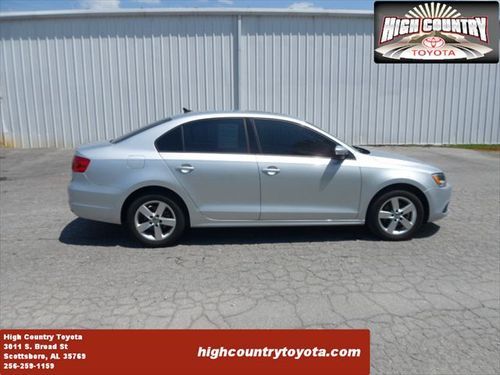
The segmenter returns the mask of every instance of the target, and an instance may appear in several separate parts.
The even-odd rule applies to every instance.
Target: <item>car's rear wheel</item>
[[[186,226],[186,218],[184,213],[180,206],[176,201],[162,195],[156,194],[151,194],[142,196],[133,201],[129,207],[127,213],[127,225],[132,234],[143,244],[149,247],[160,247],[171,246],[175,244],[184,231]]]
[[[380,238],[394,241],[411,239],[421,226],[423,221],[424,213],[423,205],[419,198],[414,194],[408,191],[402,190],[394,190],[385,193],[378,197],[370,206],[367,217],[367,224],[371,231]]]

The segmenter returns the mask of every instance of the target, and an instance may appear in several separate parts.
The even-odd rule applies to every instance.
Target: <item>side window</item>
[[[302,156],[320,156],[331,157],[335,143],[318,133],[304,127],[283,121],[275,120],[256,119],[254,120],[263,154]]]
[[[177,126],[177,127],[158,138],[155,143],[156,148],[160,152],[182,152],[183,150],[182,131],[181,126]]]
[[[225,118],[221,119],[211,119],[195,121],[179,126],[159,137],[155,143],[156,147],[159,152],[188,152],[211,153],[247,153],[247,145],[245,127],[242,119]]]
[[[247,153],[247,145],[244,124],[242,119],[234,118],[224,118],[220,119],[211,119],[196,121],[183,125],[184,147],[184,152],[217,153]]]

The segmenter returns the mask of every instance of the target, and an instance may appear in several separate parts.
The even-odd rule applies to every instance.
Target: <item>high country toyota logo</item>
[[[498,62],[498,2],[422,2],[418,3],[402,2],[383,2],[375,2],[375,62],[487,62],[494,63]]]

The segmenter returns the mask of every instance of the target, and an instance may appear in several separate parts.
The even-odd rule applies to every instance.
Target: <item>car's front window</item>
[[[263,154],[280,155],[305,156],[318,156],[331,157],[336,144],[322,135],[305,127],[279,120],[259,119],[254,120],[257,131],[261,148]]]

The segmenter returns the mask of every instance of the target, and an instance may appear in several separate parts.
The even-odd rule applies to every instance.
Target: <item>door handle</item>
[[[188,164],[182,164],[181,166],[177,168],[177,170],[184,174],[187,174],[191,172],[195,169],[192,165]]]
[[[279,173],[280,171],[280,169],[274,166],[272,166],[262,169],[262,172],[270,176],[273,176]]]

